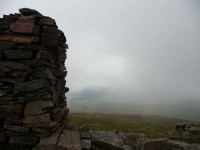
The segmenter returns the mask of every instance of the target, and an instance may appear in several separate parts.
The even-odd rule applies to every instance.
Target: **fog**
[[[44,1],[38,0],[19,0],[15,1],[11,0],[0,0],[0,14],[17,13],[19,8],[27,7],[38,10],[44,15],[49,16],[55,19],[58,26],[65,34],[69,48],[66,63],[68,74],[66,78],[67,85],[70,89],[69,95],[73,93],[80,93],[87,89],[92,89],[98,91],[98,89],[104,89],[107,98],[112,97],[112,100],[135,101],[171,101],[200,100],[200,10],[199,8],[200,4],[200,0],[128,0],[124,1],[108,0],[61,0],[57,1],[53,0]]]

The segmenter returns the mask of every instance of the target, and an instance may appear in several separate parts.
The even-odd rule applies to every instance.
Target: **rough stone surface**
[[[18,144],[32,145],[36,145],[38,141],[38,138],[34,137],[20,137],[18,136],[14,137],[15,136],[9,138],[9,143]]]
[[[42,36],[41,41],[42,45],[48,46],[51,47],[55,46],[58,42],[58,35],[56,34],[43,33]]]
[[[91,140],[81,140],[81,146],[82,150],[90,150],[92,146]]]
[[[50,118],[50,114],[48,113],[46,114],[45,114],[34,116],[26,116],[23,121],[24,125],[26,123],[39,123],[50,122],[51,121]]]
[[[12,131],[23,132],[27,132],[30,130],[28,129],[30,128],[21,126],[7,125],[5,123],[4,128]]]
[[[12,23],[10,24],[10,28],[13,32],[24,33],[31,33],[29,34],[39,35],[40,33],[40,29],[39,27],[29,23],[19,22],[14,22],[16,23]]]
[[[33,80],[29,82],[25,82],[17,84],[15,84],[14,88],[14,92],[17,93],[27,91],[33,91],[37,90],[41,88],[48,87],[49,85],[49,84],[48,80],[43,79],[39,79],[37,80]]]
[[[0,41],[0,51],[4,50],[8,50],[17,49],[17,44],[10,42],[4,41]]]
[[[57,129],[54,133],[53,132],[51,136],[45,138],[41,138],[40,140],[39,147],[40,150],[55,150],[56,145],[58,141],[60,134],[62,130],[61,128],[57,128]]]
[[[32,15],[40,15],[42,14],[37,11],[33,9],[27,8],[21,8],[20,10],[19,8],[19,12],[23,15],[25,16]]]
[[[33,77],[38,78],[44,78],[51,79],[55,79],[55,77],[50,69],[45,67],[41,67],[41,68],[34,69],[33,72]]]
[[[30,50],[25,50],[27,51],[21,50],[7,50],[4,52],[7,58],[12,59],[29,59],[33,58],[33,52]]]
[[[81,150],[80,137],[80,135],[78,131],[63,130],[63,132],[60,136],[59,141],[56,147],[56,150]]]
[[[48,111],[49,110],[44,110],[46,109],[54,107],[54,105],[52,101],[48,100],[49,101],[41,101],[31,102],[27,103],[24,109],[24,116],[33,115],[37,115],[42,114]]]
[[[0,71],[9,71],[13,70],[20,71],[27,71],[28,69],[28,71],[32,69],[28,66],[21,63],[9,62],[4,62],[0,61]]]
[[[33,42],[38,42],[39,40],[39,38],[35,36],[26,36],[18,35],[14,35],[0,34],[0,40],[8,41],[18,43],[22,43],[29,44]]]

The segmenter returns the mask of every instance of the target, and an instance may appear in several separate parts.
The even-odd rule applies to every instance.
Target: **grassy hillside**
[[[98,99],[90,99],[92,100],[86,99],[88,100],[68,100],[68,108],[69,106],[71,112],[75,112],[96,113],[102,113],[131,114],[146,114],[162,116],[177,118],[189,120],[200,121],[200,113],[198,108],[200,105],[200,101],[193,101],[179,102],[163,103],[159,102],[153,103],[130,102],[109,101],[102,100]]]
[[[118,114],[107,114],[93,113],[95,114],[87,113],[70,113],[69,116],[70,122],[68,123],[72,124],[76,124],[79,125],[86,124],[88,125],[90,129],[97,131],[98,130],[103,130],[107,131],[112,130],[118,130],[123,132],[127,132],[144,133],[148,136],[151,137],[166,137],[177,140],[181,140],[189,142],[200,143],[200,136],[196,135],[189,135],[182,133],[180,134],[174,133],[173,129],[175,124],[184,122],[185,123],[189,123],[198,124],[199,122],[192,121],[179,119],[164,117],[148,115],[140,115]]]

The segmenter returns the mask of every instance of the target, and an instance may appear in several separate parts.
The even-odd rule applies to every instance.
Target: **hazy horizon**
[[[164,1],[153,0],[149,1],[145,0],[130,0],[122,1],[110,0],[106,1],[98,0],[80,0],[56,1],[50,0],[46,2],[37,0],[24,0],[16,1],[8,0],[1,1],[0,10],[1,18],[4,14],[17,13],[19,8],[27,7],[35,9],[44,15],[49,16],[56,20],[57,25],[65,34],[69,48],[67,55],[66,65],[68,72],[66,86],[70,88],[68,95],[75,93],[80,93],[85,90],[92,89],[99,91],[104,90],[107,98],[112,97],[111,100],[136,101],[134,100],[147,101],[165,101],[200,100],[200,42],[200,8],[200,0],[162,0]]]

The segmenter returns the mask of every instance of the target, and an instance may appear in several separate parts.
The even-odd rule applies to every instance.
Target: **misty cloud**
[[[110,0],[106,1],[98,0],[80,0],[56,1],[50,0],[47,2],[37,0],[33,1],[27,0],[14,1],[9,0],[1,2],[0,13],[5,14],[16,12],[20,8],[27,7],[35,9],[45,15],[54,17],[60,29],[64,31],[69,44],[68,57],[66,64],[68,70],[67,85],[72,93],[81,91],[88,88],[99,89],[104,88],[109,91],[108,94],[113,96],[117,99],[128,100],[156,100],[160,101],[167,100],[182,100],[199,99],[200,95],[199,88],[200,90],[200,50],[200,20],[200,12],[199,8],[200,4],[199,0],[193,0],[189,1],[185,0],[167,0],[159,1],[153,0],[149,1],[145,0],[130,0],[122,1]]]

